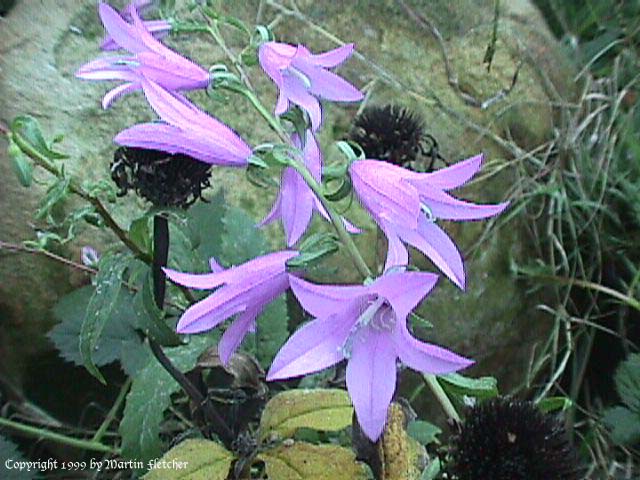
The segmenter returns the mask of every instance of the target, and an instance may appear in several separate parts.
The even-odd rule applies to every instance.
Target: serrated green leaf
[[[603,422],[611,430],[611,434],[614,441],[621,444],[626,444],[630,445],[640,441],[640,416],[639,414],[621,406],[617,406],[607,410],[604,415]]]
[[[175,468],[158,468],[152,469],[144,476],[144,480],[226,480],[231,464],[234,459],[234,455],[217,442],[201,439],[187,439],[171,449],[163,455],[159,462],[164,462],[180,466]]]
[[[622,400],[631,410],[640,414],[640,354],[632,354],[624,361],[623,361],[617,369],[614,377],[617,392]]]
[[[171,403],[171,395],[180,389],[178,384],[163,368],[157,361],[151,361],[134,377],[131,389],[127,397],[126,403],[119,429],[122,440],[122,452],[123,456],[130,459],[146,461],[159,457],[162,451],[162,443],[160,439],[160,428],[164,413]],[[200,354],[217,340],[218,335],[194,335],[188,344],[179,347],[165,348],[164,352],[176,368],[183,372],[190,370],[194,367]]]
[[[41,155],[51,160],[58,160],[68,158],[68,156],[59,152],[52,150],[47,143],[42,134],[38,121],[34,117],[27,115],[15,117],[11,125],[11,129],[13,134],[18,136],[32,147],[36,151]]]
[[[297,389],[279,393],[268,402],[264,409],[260,423],[260,438],[265,439],[270,437],[274,434],[281,437],[291,437],[298,428],[307,428],[324,431],[338,431],[352,424],[353,407],[346,391],[337,389],[319,389],[307,390]]]
[[[238,265],[258,256],[263,255],[268,251],[268,244],[262,232],[255,227],[255,221],[244,210],[234,207],[228,209],[223,221],[224,225],[224,235],[222,241],[222,258],[228,263],[234,265]]]
[[[439,443],[437,436],[441,434],[442,430],[429,422],[420,420],[413,420],[407,426],[407,431],[408,435],[421,444],[426,445],[433,443]]]
[[[79,349],[83,364],[92,375],[102,383],[107,383],[93,361],[93,355],[99,343],[101,334],[117,303],[120,292],[122,288],[121,283],[122,276],[127,264],[127,257],[123,254],[108,254],[103,256],[100,261],[98,274],[96,275],[95,282],[96,287],[88,304],[81,328],[79,339]]]
[[[16,445],[11,441],[0,435],[0,473],[3,480],[33,480],[40,477],[37,469],[29,470],[25,469],[21,470],[17,468],[16,463],[19,462],[26,462],[27,460],[21,453]]]
[[[564,411],[571,407],[573,403],[570,398],[564,397],[549,397],[541,400],[537,403],[537,407],[544,413],[547,413],[557,411],[557,410]]]
[[[52,185],[48,188],[47,192],[40,202],[38,209],[35,214],[36,218],[41,219],[49,215],[52,209],[61,201],[66,197],[69,188],[70,182],[68,178],[64,177],[59,179]]]
[[[7,151],[7,152],[10,159],[12,168],[21,185],[26,188],[31,187],[33,175],[33,167],[29,160],[19,147],[11,139]]]
[[[150,270],[143,281],[142,288],[135,294],[134,301],[134,308],[136,313],[135,320],[136,327],[141,330],[144,334],[163,346],[177,346],[182,344],[180,337],[166,322],[164,312],[157,307],[153,297],[153,283]]]
[[[439,375],[437,378],[444,389],[449,393],[458,396],[465,396],[474,397],[480,399],[486,399],[493,398],[499,395],[496,378],[491,377],[469,378],[456,373],[452,373],[444,375]]]
[[[281,296],[266,306],[264,310],[257,320],[257,327],[254,335],[255,341],[255,350],[254,355],[262,367],[266,369],[268,368],[276,354],[285,342],[289,336],[288,323],[289,322],[286,302],[284,296]]]
[[[129,292],[123,290],[119,295],[117,303],[112,311],[110,321],[106,324],[93,355],[93,361],[96,366],[102,366],[119,359],[123,369],[131,377],[149,360],[148,351],[132,325],[133,297]],[[83,364],[79,349],[78,340],[87,307],[95,289],[90,286],[86,286],[70,293],[61,298],[53,309],[53,315],[60,322],[47,334],[64,359],[79,366]]]
[[[336,445],[315,445],[303,442],[296,442],[291,445],[281,445],[265,451],[257,457],[264,462],[267,474],[270,479],[285,480],[364,480],[368,478],[367,471],[363,464],[356,461],[354,453],[350,450]]]

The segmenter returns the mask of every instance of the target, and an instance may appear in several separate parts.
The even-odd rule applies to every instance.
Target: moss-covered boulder
[[[366,87],[368,104],[394,103],[408,106],[424,117],[428,133],[438,140],[441,154],[453,162],[483,151],[488,161],[483,179],[464,189],[463,197],[491,203],[508,197],[516,180],[509,167],[514,153],[494,138],[496,134],[523,149],[531,148],[552,134],[553,112],[549,101],[568,94],[569,61],[561,56],[540,15],[529,1],[502,2],[491,69],[483,61],[493,33],[494,0],[353,2],[301,1],[297,12],[265,3],[260,15],[262,23],[274,22],[274,29],[280,40],[307,44],[314,52],[336,47],[336,39],[357,43],[357,53],[339,72],[359,87]],[[99,102],[108,86],[76,80],[73,73],[83,63],[99,54],[98,45],[102,33],[94,2],[23,2],[10,11],[0,32],[3,55],[0,64],[0,118],[6,124],[16,115],[27,113],[37,117],[48,134],[65,134],[60,148],[69,153],[68,170],[94,179],[107,178],[114,148],[111,139],[122,128],[154,117],[140,95],[129,95],[105,112]],[[535,302],[509,272],[511,259],[525,256],[528,242],[516,218],[487,233],[485,222],[446,225],[465,253],[469,287],[463,293],[443,280],[420,312],[438,328],[427,336],[477,360],[479,370],[492,372],[511,385],[523,376],[533,345],[543,337],[549,325],[535,313]],[[0,308],[5,364],[13,365],[17,375],[26,352],[44,346],[44,334],[52,323],[48,310],[58,296],[75,287],[83,278],[41,256],[3,252],[0,267]],[[1,240],[16,243],[35,235],[31,218],[42,189],[37,184],[27,190],[17,185],[4,151],[0,153],[2,228]],[[257,220],[267,212],[277,192],[256,189],[239,170],[215,169],[212,185],[223,189],[229,202],[247,208]],[[255,118],[249,104],[235,97],[224,106],[197,92],[191,96],[255,144],[274,138],[269,129]],[[223,52],[204,35],[170,37],[169,43],[204,66],[226,61]],[[322,144],[344,137],[360,105],[326,105]],[[354,201],[344,214],[367,231],[356,239],[372,264],[376,256],[376,228]],[[116,219],[124,226],[146,206],[128,196],[113,206]],[[275,102],[275,88],[257,66],[248,69],[253,83],[268,106]],[[78,249],[87,242],[97,247],[116,240],[89,228],[81,239],[61,253],[78,257]],[[225,2],[224,9],[250,24],[255,21],[258,2]],[[347,257],[337,257],[328,264],[341,281],[355,281],[358,277]],[[278,226],[268,230],[275,249],[283,243]],[[229,48],[239,47],[238,33],[228,28]],[[324,150],[327,162],[338,155],[334,147]],[[326,273],[318,279],[328,281]]]

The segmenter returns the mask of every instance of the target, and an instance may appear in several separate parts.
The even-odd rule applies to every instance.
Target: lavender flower
[[[218,289],[206,298],[194,304],[183,313],[177,325],[177,332],[186,334],[197,333],[212,329],[234,315],[239,314],[222,336],[218,346],[218,352],[223,364],[226,364],[243,339],[247,332],[255,328],[255,319],[261,313],[265,306],[289,288],[289,277],[286,271],[286,262],[297,255],[298,251],[288,250],[273,253],[258,257],[238,266],[225,270],[213,258],[210,262],[212,273],[206,274],[194,274],[182,273],[164,268],[167,277],[176,283],[194,289]]]
[[[281,218],[289,248],[295,244],[305,232],[311,220],[314,210],[329,222],[330,220],[328,213],[318,198],[295,169],[287,166],[282,172],[280,190],[271,210],[257,226],[261,227],[270,223]],[[312,130],[307,130],[305,134],[305,144],[303,150],[303,157],[304,163],[317,183],[321,181],[322,161],[322,155]],[[343,218],[343,222],[350,233],[360,233],[359,229]],[[301,148],[300,138],[294,133],[292,137],[292,142],[297,148]]]
[[[389,163],[373,160],[356,161],[349,168],[355,192],[363,205],[371,214],[388,239],[388,249],[385,270],[395,266],[406,266],[408,262],[408,252],[404,244],[408,244],[423,252],[454,283],[462,289],[465,284],[465,275],[461,255],[450,237],[435,223],[435,219],[454,220],[475,220],[497,215],[507,207],[508,202],[492,205],[479,205],[458,200],[445,192],[465,183],[480,169],[483,155],[479,155],[431,173],[417,173]]]
[[[184,57],[166,47],[148,32],[134,7],[129,10],[134,23],[129,25],[118,12],[105,3],[99,3],[99,13],[106,30],[116,43],[134,55],[99,58],[82,66],[76,73],[76,77],[88,80],[122,80],[126,82],[106,93],[101,104],[106,108],[118,97],[141,88],[141,78],[144,76],[171,91],[205,88],[209,83],[209,75],[207,71]]]
[[[143,23],[146,30],[153,35],[153,37],[159,40],[168,34],[172,27],[168,21],[164,20],[144,20]],[[125,7],[120,13],[124,20],[130,23],[133,19],[132,10],[137,10],[140,14],[153,3],[152,0],[134,0]],[[108,32],[106,34],[100,46],[101,50],[108,51],[118,50],[120,47]]]
[[[141,77],[140,81],[147,99],[154,110],[165,123],[154,122],[135,125],[119,133],[114,139],[116,143],[127,146],[164,151],[172,154],[181,153],[206,163],[217,165],[244,167],[252,152],[250,147],[229,127],[199,109],[183,97],[176,93],[169,93],[151,80]]]
[[[302,45],[295,46],[276,42],[266,42],[259,47],[259,60],[263,69],[276,84],[279,90],[279,95],[275,110],[275,115],[281,115],[288,109],[291,102],[299,106],[309,114],[313,130],[316,131],[321,126],[322,116],[318,99],[352,102],[361,100],[364,96],[360,91],[340,77],[327,70],[327,68],[336,67],[350,56],[354,47],[352,43],[321,54],[312,54],[307,48]]]
[[[380,436],[384,428],[387,410],[396,387],[396,358],[417,371],[440,374],[456,371],[469,366],[472,362],[445,349],[418,341],[407,331],[406,316],[431,291],[437,280],[437,275],[423,272],[403,272],[384,275],[368,286],[348,286],[314,285],[290,275],[291,288],[305,310],[316,318],[298,330],[281,349],[274,360],[266,380],[284,379],[311,373],[328,367],[348,358],[346,382],[360,424],[365,434],[374,441]]]

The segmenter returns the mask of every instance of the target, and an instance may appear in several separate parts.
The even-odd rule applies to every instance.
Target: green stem
[[[100,441],[104,435],[120,409],[125,399],[126,395],[130,388],[133,380],[129,377],[122,386],[120,391],[113,405],[102,423],[99,428],[94,435],[92,439],[93,442],[100,442]]]
[[[333,225],[336,230],[341,241],[351,256],[354,263],[360,274],[365,278],[372,278],[372,273],[360,253],[351,236],[347,231],[341,218],[335,211],[330,203],[326,199],[323,194],[323,188],[313,177],[306,167],[298,162],[291,162],[291,166],[298,172],[320,200],[327,212]]]
[[[128,236],[127,232],[121,228],[99,199],[84,191],[75,179],[71,178],[69,184],[69,189],[72,193],[81,197],[92,205],[103,220],[106,226],[119,238],[121,242],[139,258],[147,263],[151,262],[150,256],[141,250]],[[7,135],[9,139],[14,141],[26,155],[27,155],[37,164],[58,178],[62,178],[62,172],[44,156],[34,148],[20,136],[9,132]]]
[[[453,404],[442,387],[439,383],[435,375],[423,373],[422,376],[425,382],[441,405],[448,417],[459,423],[461,419]]]
[[[246,90],[242,92],[248,99],[273,130],[277,133],[281,140],[286,143],[290,143],[290,139],[282,126],[278,118],[272,115],[266,108],[252,90]]]
[[[0,426],[10,428],[30,436],[47,440],[81,449],[92,451],[114,454],[120,454],[119,449],[114,448],[96,441],[90,440],[84,440],[57,433],[12,421],[4,418],[0,418]]]

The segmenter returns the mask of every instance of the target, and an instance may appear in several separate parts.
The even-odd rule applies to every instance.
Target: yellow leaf
[[[234,455],[217,442],[201,439],[187,439],[171,449],[153,465],[149,472],[144,476],[144,480],[226,480]]]
[[[364,480],[368,478],[364,465],[356,461],[354,453],[343,447],[332,445],[315,445],[304,442],[296,442],[290,445],[282,444],[261,454],[258,458],[265,462],[266,472],[270,480]]]
[[[261,440],[268,438],[274,433],[282,437],[291,437],[298,428],[309,428],[324,431],[337,431],[351,425],[353,410],[347,391],[336,389],[312,389],[310,390],[291,390],[280,393],[274,397],[268,402],[262,415],[260,427],[260,436]]]

